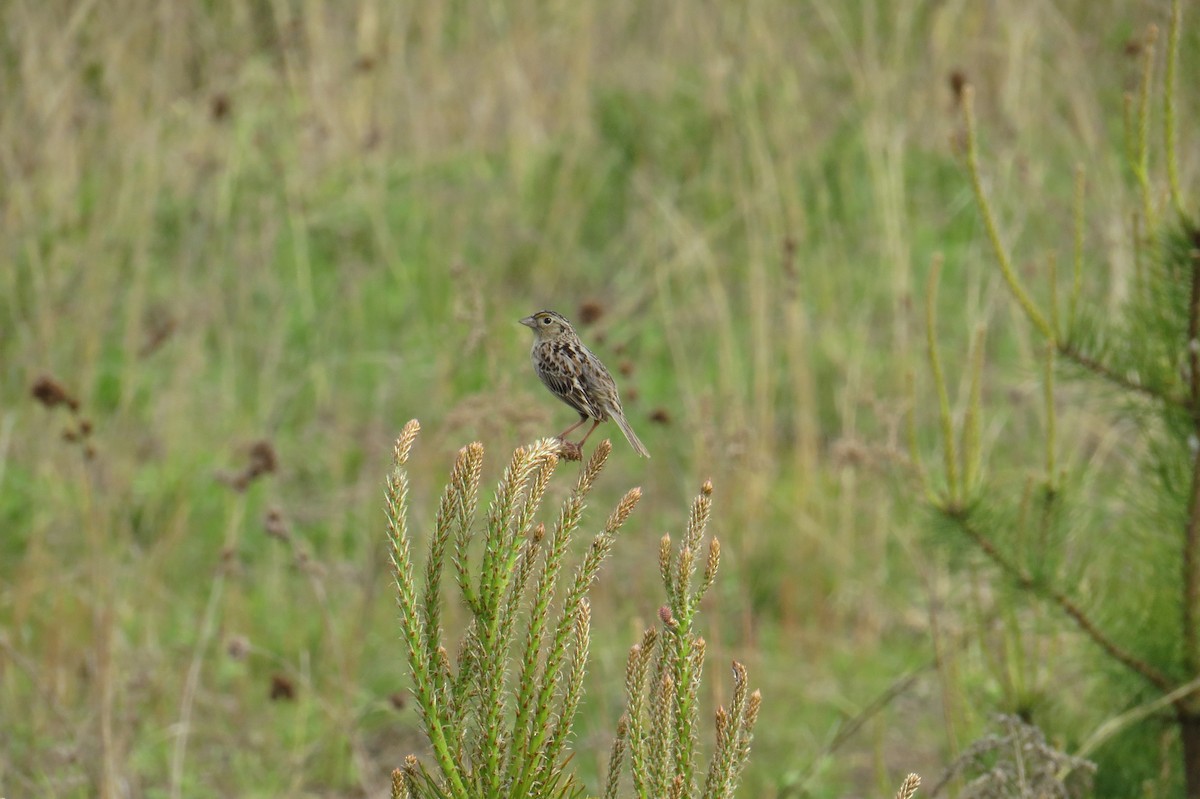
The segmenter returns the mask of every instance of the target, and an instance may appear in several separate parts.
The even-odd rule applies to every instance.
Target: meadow
[[[1137,176],[1127,166],[1128,101],[1152,60],[1159,86],[1170,3],[1156,0],[813,2],[409,2],[280,0],[179,3],[9,0],[0,10],[0,797],[382,796],[405,755],[425,750],[406,681],[382,506],[394,439],[411,418],[423,429],[409,461],[414,536],[428,529],[457,451],[474,440],[485,446],[484,487],[494,484],[514,448],[563,430],[575,416],[537,383],[521,318],[543,307],[562,311],[618,377],[628,417],[654,457],[638,459],[611,423],[596,432],[615,446],[583,524],[593,530],[631,486],[643,493],[592,593],[592,658],[573,764],[596,792],[620,709],[625,656],[663,604],[657,561],[660,536],[684,529],[690,501],[710,479],[723,569],[700,618],[708,654],[704,718],[729,697],[728,662],[740,660],[765,698],[740,796],[890,796],[909,771],[934,784],[1000,711],[1032,718],[1067,753],[1126,707],[1093,701],[1090,645],[1057,614],[1019,601],[985,563],[945,543],[917,475],[914,450],[931,469],[939,460],[937,402],[925,359],[927,276],[940,257],[936,335],[957,419],[968,405],[971,344],[984,327],[980,435],[985,471],[1021,486],[1042,445],[1041,350],[997,269],[964,162],[963,86],[972,86],[982,169],[1003,237],[1036,299],[1046,301],[1049,261],[1071,262],[1079,169],[1086,175],[1083,300],[1102,313],[1125,300],[1136,277]],[[1081,491],[1107,514],[1120,515],[1132,469],[1124,436],[1085,384],[1062,384],[1057,422],[1063,468],[1089,467]],[[1200,171],[1200,13],[1185,2],[1176,94],[1180,183],[1194,200]],[[1141,784],[1147,796],[1179,790],[1177,743],[1167,733]],[[577,466],[563,464],[549,495],[561,499]],[[453,632],[463,613],[451,606],[442,622]]]

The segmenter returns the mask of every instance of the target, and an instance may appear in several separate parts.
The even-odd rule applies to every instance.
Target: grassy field
[[[1123,95],[1138,86],[1146,25],[1166,26],[1167,2],[684,2],[211,2],[11,0],[0,11],[0,796],[380,796],[406,753],[422,750],[394,615],[382,511],[383,482],[396,432],[412,417],[423,425],[412,463],[416,528],[429,524],[456,450],[476,439],[487,448],[485,485],[494,482],[514,447],[564,428],[574,416],[536,383],[519,317],[548,306],[580,321],[584,337],[618,375],[630,420],[655,457],[639,461],[610,424],[615,456],[594,495],[591,528],[631,485],[645,492],[593,594],[593,665],[575,761],[595,788],[619,713],[625,653],[662,602],[655,561],[660,535],[682,530],[691,496],[711,477],[724,570],[707,607],[708,703],[727,701],[729,659],[742,660],[766,698],[741,796],[889,796],[909,770],[934,781],[995,713],[1040,696],[1067,750],[1117,711],[1087,704],[1067,688],[1080,677],[1079,642],[1050,614],[1000,608],[988,570],[954,568],[932,535],[904,438],[915,375],[918,442],[932,461],[937,422],[923,363],[925,278],[936,252],[944,255],[938,330],[953,397],[963,394],[972,331],[988,324],[983,436],[991,469],[1028,462],[1039,441],[1038,352],[993,263],[963,164],[956,75],[974,85],[988,188],[1019,267],[1036,288],[1052,253],[1069,259],[1076,165],[1087,172],[1086,298],[1104,308],[1122,300],[1133,274],[1131,177],[1124,164]],[[1121,479],[1120,430],[1069,392],[1060,419],[1064,464],[1100,463],[1099,474]],[[1194,189],[1200,172],[1200,84],[1185,76],[1178,89],[1182,183]],[[1180,75],[1200,75],[1196,13],[1188,7]],[[43,399],[61,387],[79,406],[48,408],[30,393],[43,377]],[[252,461],[266,473],[237,490]]]

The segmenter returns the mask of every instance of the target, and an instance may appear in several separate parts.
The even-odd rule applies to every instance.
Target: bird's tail
[[[622,412],[618,411],[610,414],[620,428],[630,444],[639,456],[650,458],[650,454],[646,448],[634,432],[632,428]]]

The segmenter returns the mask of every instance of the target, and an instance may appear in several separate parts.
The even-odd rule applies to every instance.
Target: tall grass
[[[728,577],[707,643],[710,660],[745,659],[767,694],[746,795],[888,791],[908,769],[934,774],[985,720],[974,708],[997,687],[956,600],[968,591],[916,544],[919,520],[909,485],[890,476],[903,463],[908,362],[922,347],[918,296],[934,249],[946,254],[943,295],[965,298],[941,311],[941,333],[955,341],[982,322],[992,326],[982,390],[989,401],[1023,404],[1041,355],[1001,293],[960,165],[961,130],[950,75],[959,70],[973,82],[998,202],[1012,238],[1071,236],[1072,171],[1046,166],[1086,161],[1100,301],[1128,292],[1135,266],[1116,189],[1133,179],[1121,170],[1122,88],[1141,73],[1125,42],[1167,5],[1082,2],[1005,6],[925,2],[830,4],[753,0],[742,4],[265,2],[210,4],[13,2],[0,9],[0,517],[0,713],[0,793],[129,796],[168,786],[178,795],[379,793],[412,745],[417,722],[403,698],[377,507],[377,479],[401,419],[422,418],[426,446],[445,460],[472,438],[505,452],[564,421],[529,373],[518,317],[547,306],[574,318],[585,301],[602,311],[586,334],[619,375],[628,411],[656,459],[619,464],[643,488],[642,527],[655,538],[696,483],[710,476],[728,499],[715,513]],[[653,610],[654,569],[620,550],[612,557],[629,583],[593,592],[593,628],[640,629]],[[598,692],[582,705],[580,760],[601,774],[612,699]],[[1083,406],[1058,419],[1091,445],[1075,457],[1111,458],[1114,434]],[[1011,459],[1037,433],[1017,414],[980,431]],[[79,413],[37,405],[29,390],[45,374],[79,398]],[[269,441],[278,467],[236,491],[236,479],[258,440]],[[624,653],[595,651],[595,674],[619,696]],[[1196,74],[1195,27],[1185,27],[1179,75]],[[1179,183],[1196,184],[1196,149],[1180,145]],[[1180,81],[1179,117],[1195,114],[1196,86]],[[940,669],[928,668],[930,620],[941,633]],[[902,697],[874,714],[872,701],[903,684]],[[431,496],[434,478],[413,473],[414,495]],[[616,503],[617,485],[599,484],[597,503]],[[700,698],[706,709],[726,701],[719,686]],[[968,373],[946,347],[947,375]]]

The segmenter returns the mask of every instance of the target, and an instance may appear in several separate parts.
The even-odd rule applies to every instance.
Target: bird
[[[568,320],[554,310],[542,310],[518,321],[533,330],[535,336],[530,355],[535,370],[542,383],[560,399],[579,413],[579,421],[562,432],[557,438],[567,444],[565,437],[590,419],[594,424],[575,447],[581,447],[599,424],[611,418],[615,421],[638,456],[649,458],[650,454],[634,432],[624,414],[615,381],[600,359],[584,345]]]

